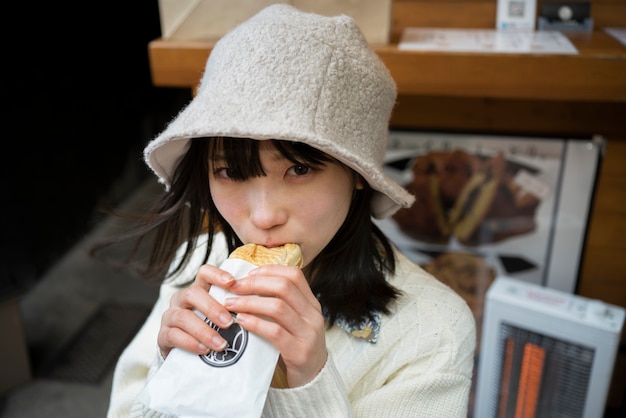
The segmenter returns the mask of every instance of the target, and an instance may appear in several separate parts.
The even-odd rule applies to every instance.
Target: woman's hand
[[[313,380],[323,367],[327,359],[324,323],[320,304],[313,294],[301,269],[294,267],[275,265],[266,265],[251,271],[248,276],[229,284],[229,291],[239,296],[226,298],[225,307],[230,311],[237,313],[237,321],[240,326],[248,331],[256,334],[272,343],[280,352],[280,365],[286,374],[289,387],[301,386]]]
[[[157,340],[161,355],[165,358],[173,347],[178,347],[197,354],[206,354],[209,350],[222,351],[226,346],[226,342],[219,334],[193,311],[197,310],[221,328],[228,328],[233,322],[232,316],[226,308],[211,296],[208,292],[211,286],[215,285],[227,288],[233,285],[234,279],[230,274],[211,265],[203,265],[199,270],[192,285],[174,294],[171,299],[169,308],[162,315],[161,326]]]

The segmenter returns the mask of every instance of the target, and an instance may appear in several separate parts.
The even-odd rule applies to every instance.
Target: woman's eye
[[[311,169],[311,167],[303,165],[296,165],[292,167],[291,167],[289,171],[293,174],[297,176],[301,176],[305,175],[309,173]]]
[[[214,171],[214,172],[215,177],[225,179],[232,179],[236,178],[236,174],[234,170],[233,170],[229,168],[225,167],[223,168],[219,168]]]

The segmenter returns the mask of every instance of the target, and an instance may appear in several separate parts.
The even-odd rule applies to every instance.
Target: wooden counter
[[[590,35],[570,36],[579,53],[575,55],[457,53],[448,53],[399,50],[396,45],[374,47],[377,53],[390,70],[395,81],[400,95],[503,99],[562,100],[586,102],[626,102],[626,49],[614,38],[603,32],[595,32]],[[170,87],[194,87],[198,82],[213,45],[212,41],[166,41],[158,39],[148,44],[153,83],[157,86]]]

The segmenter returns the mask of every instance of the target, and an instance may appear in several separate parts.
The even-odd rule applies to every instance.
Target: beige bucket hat
[[[144,150],[145,161],[162,183],[169,187],[174,170],[188,148],[191,138],[221,136],[260,140],[273,139],[303,142],[336,158],[362,175],[375,191],[371,209],[374,217],[383,218],[392,214],[398,209],[412,205],[414,197],[381,170],[388,139],[388,123],[396,98],[396,86],[388,70],[369,46],[354,20],[346,15],[329,17],[303,12],[287,4],[275,4],[266,8],[228,33],[217,42],[210,55],[196,95],[193,99]]]

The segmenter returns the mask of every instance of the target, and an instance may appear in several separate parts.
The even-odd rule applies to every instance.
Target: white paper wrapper
[[[140,400],[151,409],[185,418],[260,417],[277,362],[279,353],[269,342],[240,328],[237,324],[233,324],[229,329],[221,331],[222,335],[229,343],[230,347],[220,353],[212,352],[205,356],[201,356],[176,348],[172,350],[161,367],[146,386],[140,396]],[[237,279],[244,277],[257,266],[240,259],[227,259],[220,267],[229,272]],[[214,285],[209,293],[221,303],[228,297],[236,295]],[[215,326],[207,320],[207,326]]]

